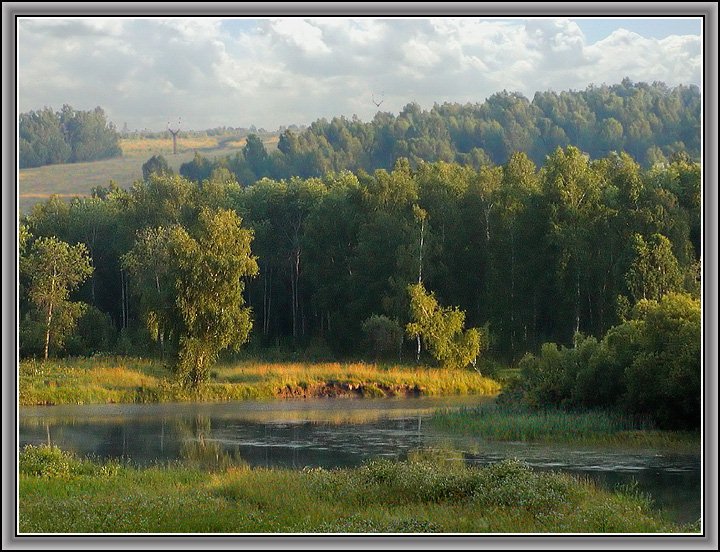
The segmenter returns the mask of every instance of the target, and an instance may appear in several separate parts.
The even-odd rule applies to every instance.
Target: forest
[[[20,169],[45,165],[91,161],[120,156],[122,152],[119,144],[120,136],[113,123],[109,122],[102,108],[98,107],[89,111],[76,110],[66,103],[59,112],[47,107],[43,109],[19,114],[19,163]]]
[[[21,222],[21,356],[89,355],[104,352],[175,359],[177,369],[192,385],[201,383],[216,358],[250,341],[245,350],[266,357],[285,354],[317,359],[350,358],[383,359],[428,362],[457,369],[475,364],[477,358],[511,364],[523,359],[526,371],[553,354],[548,341],[588,356],[624,324],[634,327],[655,308],[685,312],[669,319],[690,320],[686,344],[699,348],[701,167],[683,154],[675,154],[670,162],[644,169],[625,152],[594,159],[574,147],[557,148],[539,168],[525,153],[514,153],[505,165],[484,165],[479,169],[441,161],[413,166],[403,157],[389,170],[330,173],[322,178],[263,179],[250,186],[241,187],[227,168],[215,168],[208,179],[198,183],[156,167],[127,191],[111,186],[94,190],[93,196],[65,202],[55,198],[35,207]],[[535,394],[535,402],[583,402],[583,395],[570,389]],[[638,355],[646,341],[640,336],[628,342]],[[688,353],[689,368],[697,372],[695,352]],[[586,385],[603,374],[597,364]],[[527,352],[541,354],[535,362],[524,356]]]
[[[407,158],[413,167],[420,162],[446,161],[478,168],[489,163],[500,165],[507,163],[514,152],[523,151],[538,165],[558,147],[574,146],[596,158],[607,156],[612,151],[625,151],[645,168],[669,159],[674,153],[686,152],[694,161],[700,158],[700,91],[694,86],[669,87],[662,83],[634,83],[625,78],[620,84],[593,86],[581,91],[537,92],[531,102],[520,93],[504,91],[494,94],[481,103],[469,104],[445,103],[424,111],[415,103],[408,103],[397,116],[380,110],[371,122],[363,122],[356,118],[335,117],[330,121],[321,118],[302,131],[288,130],[281,132],[277,151],[267,152],[257,137],[249,137],[244,152],[211,161],[199,155],[181,170],[181,174],[195,180],[208,179],[213,168],[225,165],[242,185],[249,185],[264,177],[276,179],[319,177],[330,172],[391,169],[399,158]]]

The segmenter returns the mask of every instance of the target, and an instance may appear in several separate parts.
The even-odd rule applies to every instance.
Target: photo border
[[[257,547],[319,549],[385,545],[389,548],[412,548],[416,549],[492,547],[500,549],[510,548],[565,549],[608,547],[652,547],[658,549],[717,549],[717,435],[717,333],[717,244],[718,60],[718,7],[716,2],[663,2],[652,4],[634,2],[576,3],[477,2],[359,3],[218,2],[204,3],[82,3],[6,2],[2,8],[3,109],[2,264],[2,345],[3,355],[2,386],[3,392],[2,519],[3,549],[45,548],[70,549],[118,548],[120,544],[158,548],[234,548],[240,545]],[[703,536],[668,536],[616,535],[583,537],[555,535],[427,536],[321,536],[313,534],[294,536],[265,535],[261,536],[167,536],[163,535],[101,536],[17,536],[17,377],[15,368],[18,364],[17,307],[17,229],[18,223],[17,116],[16,16],[186,16],[292,16],[315,15],[358,16],[405,16],[409,17],[465,15],[483,17],[561,16],[568,17],[611,17],[704,16],[703,44],[704,48],[702,97],[704,123],[702,161],[703,187],[702,297],[704,384],[703,455]]]

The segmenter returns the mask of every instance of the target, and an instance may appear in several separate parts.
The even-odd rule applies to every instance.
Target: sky
[[[411,101],[426,109],[445,102],[480,103],[492,94],[504,90],[522,93],[531,100],[536,91],[585,89],[588,85],[616,84],[626,77],[634,81],[701,85],[702,65],[701,18],[610,18],[600,19],[439,17],[435,18],[317,18],[229,19],[205,17],[185,18],[93,18],[19,18],[18,23],[18,67],[19,111],[24,112],[49,106],[57,110],[65,103],[83,111],[100,105],[118,128],[164,130],[169,122],[186,130],[202,130],[221,126],[274,129],[294,124],[306,125],[317,119],[356,115],[366,122],[379,110],[397,113]]]

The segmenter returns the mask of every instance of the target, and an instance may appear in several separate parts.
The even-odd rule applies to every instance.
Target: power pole
[[[173,155],[177,155],[177,136],[180,131],[181,126],[180,125],[180,118],[178,118],[178,122],[175,130],[172,129],[169,121],[167,127],[168,132],[170,132],[173,138]]]

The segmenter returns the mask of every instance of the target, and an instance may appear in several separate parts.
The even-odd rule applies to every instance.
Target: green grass
[[[536,472],[512,459],[485,468],[468,467],[459,462],[430,460],[421,456],[404,462],[372,461],[357,469],[295,471],[276,469],[253,469],[243,466],[208,471],[182,466],[156,467],[139,469],[117,463],[103,464],[78,459],[57,449],[29,446],[20,454],[19,527],[21,533],[475,533],[698,533],[699,525],[680,526],[669,522],[652,509],[648,499],[634,493],[608,493],[589,483],[566,475]]]
[[[699,435],[691,433],[660,431],[621,415],[605,411],[572,412],[552,409],[536,411],[520,407],[502,406],[493,403],[471,408],[464,408],[453,410],[438,410],[433,416],[430,421],[434,426],[443,430],[482,437],[490,440],[507,441],[569,442],[577,444],[602,444],[613,445],[697,447],[699,442]]]
[[[93,358],[54,360],[49,362],[25,361],[20,363],[20,405],[123,403],[184,401],[218,401],[284,398],[304,398],[340,395],[370,397],[403,396],[407,394],[431,395],[496,395],[500,389],[499,384],[472,371],[449,370],[356,363],[268,363],[248,362],[220,365],[213,369],[210,381],[197,391],[190,391],[175,383],[172,373],[159,362],[125,357],[101,357]]]

